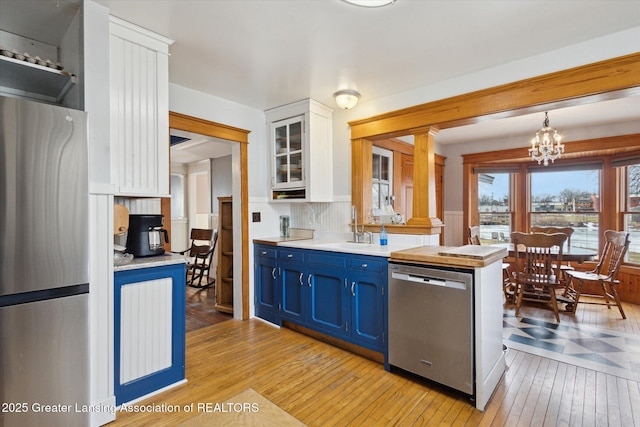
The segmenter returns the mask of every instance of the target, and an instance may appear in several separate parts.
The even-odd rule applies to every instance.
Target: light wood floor
[[[149,399],[146,403],[180,405],[207,402],[222,402],[250,387],[308,426],[428,426],[436,425],[497,426],[640,426],[640,383],[510,349],[506,354],[507,370],[484,412],[478,411],[464,398],[395,373],[386,372],[382,365],[285,328],[277,329],[258,320],[242,321],[231,320],[187,333],[187,384],[173,389]],[[587,324],[635,334],[640,333],[640,306],[624,304],[627,320],[622,320],[616,310],[600,306],[580,306],[577,315],[561,314],[561,322]],[[118,414],[113,426],[173,426],[193,416],[182,412],[174,414]],[[554,319],[551,311],[527,306],[521,309],[524,316]],[[505,311],[512,311],[511,307],[505,305]]]

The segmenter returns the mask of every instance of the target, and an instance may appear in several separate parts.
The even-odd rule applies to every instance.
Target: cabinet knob
[[[266,255],[267,253],[267,251],[261,251],[261,255]]]
[[[293,256],[293,254],[289,254],[288,253],[287,258],[292,258]]]
[[[369,266],[365,263],[363,265],[362,263],[362,268],[365,269]]]

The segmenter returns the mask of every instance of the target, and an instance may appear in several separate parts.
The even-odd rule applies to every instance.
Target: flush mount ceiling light
[[[333,94],[337,105],[341,108],[347,110],[353,108],[357,103],[360,97],[360,93],[354,90],[341,90]]]
[[[341,0],[350,4],[362,7],[366,7],[371,8],[381,7],[393,4],[396,0]]]
[[[549,159],[553,163],[555,159],[560,158],[562,153],[564,152],[564,146],[561,142],[561,135],[558,134],[557,130],[549,126],[548,112],[545,112],[545,119],[543,123],[543,127],[539,130],[531,141],[532,146],[529,150],[529,155],[531,155],[533,161],[537,161],[539,163],[544,162],[544,166],[548,165]]]

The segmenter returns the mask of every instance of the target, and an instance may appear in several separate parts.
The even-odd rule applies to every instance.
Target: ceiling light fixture
[[[360,97],[360,93],[354,90],[341,90],[333,94],[337,105],[341,108],[347,110],[353,108],[357,103]]]
[[[393,4],[397,0],[341,0],[350,4],[362,7],[372,8],[381,7]]]
[[[549,126],[548,112],[545,112],[545,119],[543,123],[543,127],[539,130],[531,141],[532,147],[528,150],[533,160],[539,163],[544,162],[544,166],[548,165],[549,159],[553,163],[555,159],[560,158],[562,153],[564,152],[564,146],[561,142],[561,135],[558,134],[557,130]]]

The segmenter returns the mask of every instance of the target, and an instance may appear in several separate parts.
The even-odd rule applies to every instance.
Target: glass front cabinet
[[[293,118],[271,123],[271,130],[274,147],[273,184],[273,189],[287,189],[304,187],[303,138],[304,116],[299,116]]]
[[[271,157],[271,201],[282,201],[325,202],[332,201],[333,189],[332,109],[310,99],[304,100],[266,111],[269,135]]]

